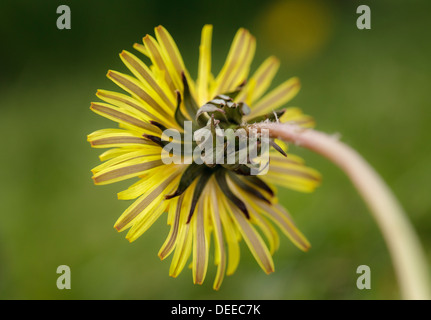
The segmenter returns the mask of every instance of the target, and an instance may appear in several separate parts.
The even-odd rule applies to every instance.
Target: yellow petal
[[[292,122],[306,128],[312,128],[315,126],[315,122],[313,118],[310,116],[303,114],[303,113],[300,108],[294,107],[288,107],[285,112],[279,119],[280,123]]]
[[[118,154],[118,155],[103,163],[97,166],[91,170],[94,174],[98,173],[102,171],[107,172],[109,171],[109,168],[111,168],[118,165],[127,161],[130,161],[134,159],[143,159],[144,157],[148,157],[153,156],[158,154],[154,153],[148,153],[148,151],[143,149],[135,149],[132,151],[130,150],[126,153]],[[137,161],[141,161],[143,160],[139,160]]]
[[[256,116],[274,111],[288,102],[295,97],[298,92],[300,88],[300,83],[298,77],[293,77],[280,85],[267,94],[255,104],[252,107],[252,112],[245,118],[250,119]]]
[[[246,85],[241,91],[236,98],[237,102],[244,101],[251,106],[253,106],[254,102],[262,96],[270,86],[274,77],[278,70],[280,64],[278,59],[272,56],[264,61],[249,80],[248,80]]]
[[[104,117],[116,122],[130,126],[131,125],[137,129],[141,129],[145,132],[151,132],[155,133],[157,132],[156,128],[147,121],[139,117],[135,114],[133,114],[123,109],[118,108],[108,104],[99,102],[91,103],[90,109],[94,112]]]
[[[152,208],[150,205],[158,204],[163,199],[165,194],[167,194],[171,191],[169,187],[179,175],[178,168],[174,165],[165,165],[163,170],[158,170],[150,180],[150,183],[141,196],[124,212],[117,221],[114,226],[118,231],[122,231],[128,228],[138,220],[144,217]]]
[[[155,156],[148,156],[134,157],[128,160],[99,171],[94,174],[92,178],[93,178],[95,184],[99,185],[103,185],[112,183],[138,176],[147,170],[151,169],[158,166],[164,165],[160,158],[160,154]]]
[[[301,250],[306,251],[310,248],[310,244],[306,238],[299,230],[296,226],[292,218],[284,208],[279,204],[268,205],[268,204],[258,199],[254,199],[248,195],[244,195],[246,199],[250,205],[256,212],[263,215],[267,217],[279,227],[282,231],[292,242],[295,245]]]
[[[92,147],[97,148],[124,147],[134,146],[138,148],[142,147],[147,149],[149,148],[154,150],[154,146],[158,148],[158,152],[160,153],[160,147],[153,142],[143,138],[141,134],[137,134],[132,131],[128,130],[116,129],[104,129],[91,133],[93,134],[88,135],[87,139],[90,143]]]
[[[179,90],[182,86],[180,87],[176,86],[170,74],[167,66],[162,56],[160,47],[156,40],[150,35],[147,35],[142,39],[148,54],[153,64],[151,70],[158,76],[158,80],[164,82],[171,92],[175,92],[175,90]]]
[[[214,230],[215,252],[215,262],[217,266],[217,271],[213,286],[214,290],[218,290],[220,287],[223,280],[226,269],[226,255],[224,242],[222,229],[222,225],[219,208],[222,205],[217,197],[217,190],[214,184],[214,178],[212,178],[209,183],[210,196],[209,203],[209,210],[212,223]]]
[[[173,93],[169,91],[164,91],[158,84],[154,76],[151,71],[141,60],[131,53],[124,50],[120,55],[120,57],[124,63],[129,69],[144,85],[147,92],[156,100],[158,100],[159,104],[165,104],[167,108],[175,109],[176,105],[176,99]]]
[[[207,270],[208,262],[209,240],[205,231],[205,217],[204,213],[205,209],[205,192],[201,196],[196,208],[193,216],[190,222],[192,224],[194,232],[193,233],[193,268],[192,266],[193,274],[193,280],[194,284],[202,284],[205,278]]]
[[[268,274],[274,272],[274,264],[270,253],[267,247],[262,239],[258,233],[244,215],[238,208],[232,205],[229,205],[229,209],[231,216],[235,222],[240,232],[251,252],[261,268]]]
[[[232,219],[226,210],[225,201],[226,201],[225,197],[223,193],[217,185],[216,188],[217,199],[219,199],[219,206],[218,206],[220,217],[221,223],[223,227],[225,237],[228,250],[228,262],[226,272],[227,276],[233,274],[238,266],[240,259],[240,248],[239,246],[240,234],[235,225]]]
[[[170,266],[169,275],[173,277],[177,277],[181,272],[186,264],[188,259],[190,256],[192,249],[192,232],[190,232],[190,224],[183,223],[180,229],[178,237],[176,244],[174,255]]]
[[[211,51],[212,29],[212,25],[205,25],[202,30],[201,39],[201,43],[199,49],[199,53],[198,76],[196,85],[197,87],[198,105],[203,105],[212,98],[208,94],[211,70]]]
[[[182,209],[183,201],[185,194],[184,194],[175,199],[171,200],[169,211],[170,221],[171,228],[168,236],[167,237],[158,254],[162,260],[169,256],[175,247],[180,227],[180,218]]]
[[[127,153],[135,151],[135,149],[133,148],[129,148],[123,147],[121,148],[116,148],[110,149],[106,151],[99,155],[99,159],[102,161],[106,161],[121,155],[127,154]]]
[[[160,52],[162,56],[168,71],[176,86],[181,92],[183,88],[181,74],[184,73],[187,79],[190,89],[193,97],[194,95],[194,83],[191,78],[184,64],[183,60],[179,51],[173,39],[167,30],[162,26],[157,26],[155,30],[156,37],[160,46]]]
[[[270,162],[269,169],[265,176],[261,177],[266,181],[270,181],[273,183],[292,189],[304,192],[311,192],[321,183],[321,176],[319,172],[311,168],[307,167],[303,164],[303,160],[298,157],[289,154],[285,157],[278,155],[272,153],[270,157],[271,161]]]
[[[310,246],[309,242],[306,238],[299,230],[286,210],[279,204],[273,206],[269,206],[266,204],[260,201],[258,205],[261,209],[261,212],[269,217],[273,221],[277,224],[286,236],[300,249],[304,251],[309,250]]]
[[[147,207],[133,219],[133,225],[127,234],[126,239],[132,242],[141,236],[145,231],[149,229],[152,225],[166,210],[169,204],[168,200],[165,200],[163,192],[160,192],[156,199],[152,201],[150,205]],[[176,180],[175,178],[165,187],[166,193],[170,193],[178,183],[178,178],[178,176],[172,175],[177,178]],[[158,187],[156,190],[160,190]]]
[[[238,64],[234,72],[231,72],[226,80],[226,85],[224,90],[228,92],[235,90],[240,84],[246,80],[249,72],[250,66],[254,56],[256,46],[256,42],[254,37],[251,35],[245,45]]]
[[[127,234],[126,238],[129,242],[133,242],[152,226],[152,225],[166,210],[167,205],[164,200],[159,196],[154,202],[154,204],[148,206],[142,213],[142,217],[138,221],[134,222],[133,226],[132,226]]]
[[[150,57],[149,53],[145,46],[141,44],[137,43],[134,43],[133,48],[138,51],[145,55],[145,56]]]
[[[227,57],[226,61],[220,72],[214,82],[214,86],[211,91],[211,96],[228,92],[235,90],[240,83],[245,80],[245,77],[248,72],[250,64],[254,54],[255,46],[255,38],[245,29],[241,28],[237,31]]]
[[[263,233],[267,239],[269,243],[269,248],[271,255],[278,249],[279,245],[279,237],[277,232],[271,224],[267,222],[267,220],[258,213],[256,212],[254,208],[250,206],[249,208],[250,212],[250,216],[252,217],[255,222],[255,223],[260,229]],[[243,197],[242,200],[244,201]]]
[[[149,112],[151,113],[155,112],[155,113],[168,118],[173,118],[175,110],[163,104],[158,103],[147,91],[146,89],[140,81],[126,74],[115,71],[109,70],[106,76],[120,87],[129,93],[134,97],[144,103],[150,108]]]

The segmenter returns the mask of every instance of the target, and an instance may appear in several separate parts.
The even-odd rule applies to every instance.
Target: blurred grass
[[[132,44],[161,23],[172,33],[192,74],[196,73],[200,30],[204,23],[214,23],[213,72],[219,71],[237,27],[247,27],[257,38],[256,66],[268,55],[274,54],[281,59],[281,67],[274,86],[290,76],[300,76],[303,90],[291,103],[315,117],[319,130],[341,134],[343,140],[363,154],[389,184],[404,206],[419,234],[430,260],[431,226],[431,157],[429,124],[431,120],[429,86],[431,82],[430,3],[423,1],[369,1],[372,13],[372,30],[359,31],[356,27],[358,1],[304,1],[296,21],[279,19],[271,29],[266,22],[283,2],[237,1],[219,1],[155,2],[127,1],[122,2],[82,1],[64,1],[72,10],[72,30],[56,30],[56,0],[40,3],[3,1],[0,5],[0,35],[2,39],[0,85],[0,110],[2,145],[0,161],[0,299],[398,299],[399,294],[390,259],[384,242],[370,214],[345,176],[334,165],[307,151],[292,146],[291,151],[304,157],[309,165],[323,173],[323,185],[313,194],[302,194],[287,190],[279,190],[280,198],[313,246],[308,253],[301,253],[282,235],[280,248],[274,257],[276,273],[264,275],[243,243],[240,264],[235,275],[226,277],[219,292],[211,290],[216,268],[210,264],[206,282],[201,286],[192,285],[191,270],[186,269],[176,280],[168,276],[170,259],[160,262],[157,253],[169,230],[164,217],[132,245],[113,229],[113,224],[129,203],[116,200],[116,193],[127,187],[128,182],[100,187],[92,185],[90,169],[98,164],[98,150],[91,149],[85,135],[97,129],[114,126],[111,122],[90,112],[89,105],[97,88],[116,89],[104,76],[109,68],[125,71],[118,56],[122,49],[132,50]],[[372,274],[372,289],[361,291],[356,288],[356,267],[362,264],[370,265]],[[56,268],[62,264],[70,265],[72,273],[72,290],[58,290]],[[308,21],[316,5],[325,16]],[[323,41],[319,23],[327,29]],[[279,38],[273,38],[274,27],[279,29]],[[297,39],[308,39],[319,43],[303,43]],[[297,1],[285,1],[294,7]]]

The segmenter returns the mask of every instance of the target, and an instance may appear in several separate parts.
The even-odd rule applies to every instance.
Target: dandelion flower
[[[279,61],[274,57],[267,58],[250,77],[249,73],[256,46],[255,38],[245,29],[239,29],[234,38],[226,60],[220,72],[215,76],[211,73],[211,49],[212,25],[204,25],[199,50],[198,75],[195,82],[188,72],[176,44],[166,29],[161,26],[155,27],[155,38],[146,34],[142,44],[135,44],[134,48],[144,55],[146,63],[135,55],[127,51],[121,52],[120,57],[132,75],[110,70],[106,75],[126,93],[98,90],[96,96],[104,102],[92,102],[92,111],[119,124],[119,128],[97,130],[87,137],[93,148],[111,148],[99,156],[103,163],[92,170],[95,185],[103,185],[137,177],[137,182],[118,194],[118,198],[124,200],[135,199],[113,226],[119,231],[129,229],[126,238],[131,242],[137,239],[162,215],[166,216],[170,231],[158,254],[162,260],[173,254],[169,274],[174,277],[178,276],[192,255],[193,283],[202,284],[207,271],[211,238],[214,243],[214,260],[217,270],[213,287],[218,290],[225,275],[233,274],[239,263],[240,252],[239,241],[244,240],[260,267],[267,273],[274,272],[273,253],[278,249],[279,239],[275,224],[300,250],[309,250],[309,242],[297,228],[288,212],[277,202],[276,185],[304,192],[311,192],[320,182],[319,172],[305,166],[304,161],[297,156],[287,153],[287,145],[270,139],[269,163],[264,174],[251,174],[254,164],[250,156],[240,164],[238,157],[239,149],[234,149],[235,162],[209,162],[207,157],[201,157],[201,162],[190,161],[190,149],[198,144],[195,140],[188,144],[184,140],[166,139],[165,133],[170,130],[179,132],[181,138],[206,128],[213,133],[220,129],[230,129],[235,133],[242,129],[246,131],[254,123],[264,121],[291,122],[306,128],[314,125],[313,119],[294,107],[280,109],[296,95],[300,87],[299,80],[294,77],[267,92],[279,67]],[[179,145],[181,161],[168,163],[162,152],[168,144]],[[256,149],[262,154],[262,136],[259,136]],[[220,157],[220,150],[215,150],[210,159]],[[167,156],[179,155],[171,150]]]

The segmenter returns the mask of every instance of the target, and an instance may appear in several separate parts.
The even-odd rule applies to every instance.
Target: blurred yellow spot
[[[320,52],[329,39],[333,28],[333,13],[331,8],[327,2],[315,0],[287,0],[276,2],[270,5],[267,10],[262,13],[260,28],[263,35],[263,41],[266,41],[268,46],[275,50],[285,58],[292,62],[299,62],[309,58]]]

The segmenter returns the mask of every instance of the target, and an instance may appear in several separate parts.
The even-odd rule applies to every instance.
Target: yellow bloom
[[[193,282],[200,284],[204,281],[207,269],[211,235],[214,239],[215,263],[218,267],[213,289],[219,289],[225,274],[233,274],[239,262],[239,240],[244,239],[261,268],[268,274],[274,271],[272,255],[278,247],[279,239],[272,222],[302,250],[307,251],[309,243],[295,225],[287,211],[278,203],[274,184],[309,193],[319,184],[320,176],[316,171],[305,166],[303,160],[286,152],[287,146],[280,147],[276,140],[269,143],[275,148],[270,153],[269,169],[265,175],[250,175],[250,164],[167,163],[162,158],[163,147],[170,141],[164,141],[162,133],[165,129],[176,129],[183,136],[187,134],[183,121],[193,122],[193,131],[206,127],[211,129],[220,128],[237,130],[247,128],[247,124],[268,119],[283,122],[294,122],[306,127],[314,126],[313,120],[296,108],[278,109],[294,98],[301,84],[297,78],[292,78],[266,93],[279,67],[279,61],[274,57],[268,57],[250,77],[249,71],[255,50],[255,39],[246,29],[240,29],[235,36],[225,63],[216,77],[211,72],[211,47],[212,25],[205,25],[202,32],[197,80],[193,81],[186,68],[177,46],[168,32],[161,26],[155,28],[155,38],[147,34],[143,39],[143,44],[135,44],[134,48],[146,56],[149,66],[130,52],[122,51],[120,57],[133,76],[110,70],[106,76],[129,94],[100,90],[95,95],[105,102],[93,102],[90,110],[120,124],[119,128],[98,130],[87,137],[94,148],[111,148],[99,156],[103,163],[92,170],[95,184],[102,185],[137,177],[138,181],[117,195],[120,200],[136,199],[114,224],[118,231],[129,230],[126,237],[130,242],[136,240],[165,212],[170,231],[159,252],[161,260],[173,253],[170,275],[176,277],[182,270],[192,254]]]

